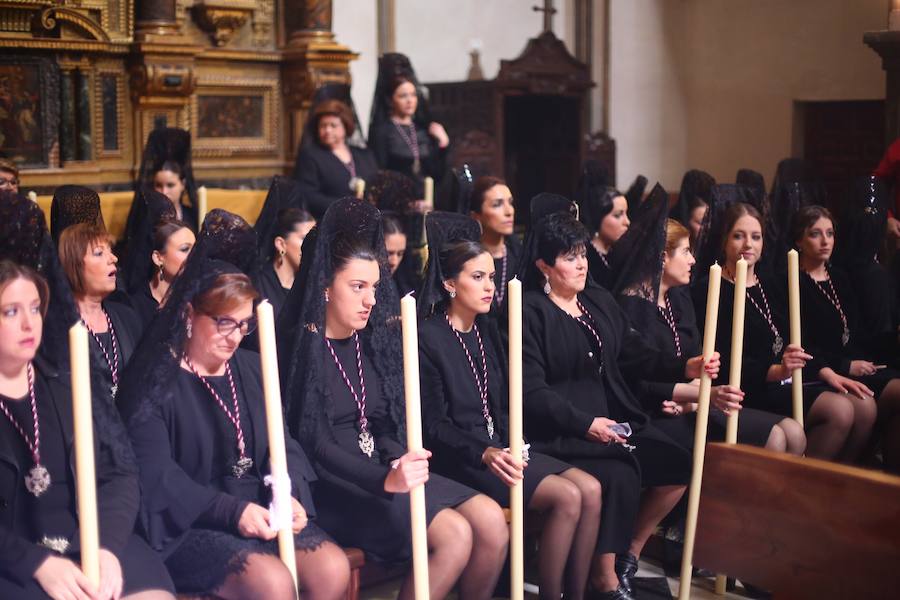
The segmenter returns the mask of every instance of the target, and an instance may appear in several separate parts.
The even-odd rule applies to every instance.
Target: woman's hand
[[[494,447],[488,447],[484,452],[482,456],[482,462],[498,477],[508,486],[512,486],[517,482],[523,479],[524,475],[524,469],[527,465],[524,461],[516,460],[508,451],[499,449]]]
[[[605,444],[614,443],[625,443],[626,439],[621,437],[610,429],[610,426],[615,425],[615,421],[607,418],[599,417],[594,418],[586,436],[589,441],[597,442]]]
[[[793,344],[789,344],[783,352],[781,365],[784,371],[785,375],[782,379],[786,379],[792,376],[793,369],[801,369],[805,367],[807,362],[813,358],[813,356],[805,352],[801,346]]]
[[[34,578],[48,596],[54,600],[101,600],[98,591],[82,572],[80,568],[70,560],[56,555],[49,555],[34,573]]]
[[[399,458],[396,467],[391,469],[384,481],[384,491],[391,493],[407,493],[413,488],[426,482],[429,477],[429,467],[428,460],[433,454],[425,449],[413,452],[408,452]]]
[[[296,534],[303,530],[308,523],[308,516],[304,508],[296,498],[291,497],[292,511],[292,531]]]
[[[241,514],[238,524],[238,530],[241,536],[249,538],[257,538],[266,541],[274,539],[278,533],[272,529],[269,524],[269,512],[266,508],[254,503],[249,503]]]
[[[874,374],[879,370],[886,367],[883,365],[877,365],[869,361],[859,360],[853,360],[850,365],[849,374],[852,377],[860,377]]]
[[[841,393],[850,394],[858,397],[864,399],[868,397],[874,397],[873,391],[863,384],[852,379],[840,375],[829,368],[820,369],[819,377],[826,383],[835,390]]]
[[[436,122],[429,123],[428,134],[435,138],[438,143],[439,148],[446,148],[450,142],[449,137],[444,128],[440,123]]]
[[[119,600],[122,594],[123,582],[123,577],[120,563],[116,556],[108,550],[101,548],[99,551],[100,573],[100,588],[98,596],[101,600]]]
[[[688,379],[696,379],[700,378],[704,371],[709,375],[711,379],[716,379],[720,368],[720,352],[713,352],[709,360],[705,362],[702,355],[690,358],[687,362],[685,368],[685,377]]]
[[[728,415],[731,410],[740,411],[742,408],[742,404],[745,394],[738,388],[728,385],[716,386],[711,388],[710,401],[712,405]]]

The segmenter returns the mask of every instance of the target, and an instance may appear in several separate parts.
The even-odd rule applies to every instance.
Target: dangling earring
[[[456,297],[456,293],[454,290],[450,290],[452,291],[449,291],[449,296],[452,300],[453,299]]]
[[[325,290],[324,293],[324,299],[327,304],[330,300],[329,295],[327,290]]]
[[[545,283],[543,287],[543,290],[546,295],[549,295],[552,291],[549,280],[549,277],[545,276]]]
[[[161,282],[162,281],[164,276],[164,268],[163,264],[160,264],[158,270],[158,278]]]
[[[186,324],[186,335],[189,340],[192,336],[192,321],[188,320]]]
[[[283,263],[285,254],[286,254],[284,250],[279,250],[277,265],[279,268]]]

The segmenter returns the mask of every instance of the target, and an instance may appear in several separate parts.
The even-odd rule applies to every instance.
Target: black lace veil
[[[131,230],[126,232],[127,252],[123,261],[126,289],[132,295],[147,285],[152,275],[153,265],[151,256],[153,249],[155,227],[165,219],[175,219],[177,214],[175,208],[166,196],[150,188],[144,187],[137,192],[132,208],[134,214]]]
[[[327,413],[322,370],[326,350],[324,342],[326,305],[323,292],[334,276],[334,251],[350,242],[363,243],[375,253],[380,263],[380,283],[376,290],[376,301],[365,329],[359,332],[365,353],[372,358],[382,387],[382,393],[389,401],[391,414],[402,438],[404,404],[399,316],[399,299],[395,287],[389,284],[390,272],[387,262],[380,212],[371,204],[347,197],[332,203],[321,220],[304,240],[300,271],[278,317],[277,332],[283,398],[287,411],[289,428],[302,444],[309,445],[314,438],[321,414]]]
[[[763,208],[755,203],[759,201],[750,189],[733,184],[717,184],[712,189],[709,206],[705,214],[695,248],[696,264],[692,272],[693,277],[706,272],[713,263],[718,261],[721,265],[723,260],[722,249],[724,230],[724,214],[733,203],[742,202],[752,205],[763,214]],[[763,257],[769,252],[764,245]]]
[[[715,179],[708,173],[701,170],[693,169],[685,173],[682,180],[678,199],[669,212],[669,217],[678,221],[687,228],[691,217],[691,206],[697,198],[710,205],[712,189],[716,184]]]
[[[766,202],[766,188],[764,178],[762,174],[752,169],[742,168],[737,171],[735,182],[736,184],[750,189],[759,200],[761,204]]]
[[[435,211],[428,214],[425,220],[429,249],[423,284],[419,291],[417,298],[417,308],[420,316],[424,317],[433,313],[448,297],[442,283],[445,278],[440,265],[440,254],[443,247],[447,243],[464,240],[476,242],[480,241],[481,229],[478,223],[467,215],[439,211]]]
[[[178,164],[181,169],[186,192],[190,201],[190,206],[184,206],[183,210],[191,216],[182,220],[198,224],[197,187],[193,174],[191,156],[191,133],[185,130],[176,128],[163,127],[155,129],[149,135],[142,157],[138,179],[135,184],[135,189],[139,190],[145,187],[153,188],[155,175],[166,162],[170,161]],[[128,220],[131,221],[131,212]]]
[[[623,194],[627,201],[627,212],[630,217],[635,214],[642,202],[648,183],[648,179],[644,176],[639,174],[625,193]]]
[[[826,193],[824,184],[820,178],[814,165],[807,160],[794,158],[781,160],[777,168],[770,194],[768,214],[764,214],[766,218],[765,242],[770,261],[778,273],[786,269],[786,252],[793,246],[790,237],[791,224],[794,216],[799,209],[811,205],[826,206]]]
[[[887,213],[890,202],[890,190],[886,181],[873,175],[854,178],[848,185],[840,221],[837,225],[836,243],[834,261],[850,271],[873,262],[880,251],[885,237]]]
[[[384,53],[379,60],[379,67],[370,115],[369,130],[369,139],[373,139],[376,131],[389,123],[391,112],[391,85],[398,77],[410,80],[417,90],[418,102],[416,112],[413,116],[413,121],[418,128],[427,128],[432,120],[427,100],[425,88],[420,83],[407,56],[399,53]]]
[[[276,175],[273,179],[263,205],[253,227],[256,232],[258,245],[258,256],[260,263],[260,268],[272,262],[274,254],[273,242],[278,222],[278,215],[281,210],[287,208],[304,208],[304,202],[297,182],[291,178]]]
[[[54,244],[58,243],[62,231],[72,225],[83,223],[94,223],[104,226],[99,195],[94,191],[86,187],[73,185],[63,185],[56,189],[51,202],[50,217],[51,236]]]
[[[526,230],[521,261],[517,268],[517,276],[523,283],[523,290],[541,289],[543,282],[543,277],[535,265],[538,255],[538,239],[542,220],[549,215],[562,212],[569,214],[575,219],[579,219],[579,205],[563,196],[554,193],[542,192],[533,197],[530,203],[529,224]]]
[[[668,218],[668,194],[660,184],[656,184],[647,198],[635,212],[629,228],[609,252],[609,260],[615,279],[613,293],[638,296],[656,305],[663,263],[663,255],[666,243],[666,222]]]

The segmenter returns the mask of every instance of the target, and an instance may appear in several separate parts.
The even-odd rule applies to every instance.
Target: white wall
[[[352,78],[352,88],[351,92],[357,112],[361,121],[364,133],[368,131],[368,119],[377,71],[378,60],[377,37],[377,4],[375,0],[334,0],[332,29],[338,42],[347,46],[359,55],[358,59],[349,64]]]

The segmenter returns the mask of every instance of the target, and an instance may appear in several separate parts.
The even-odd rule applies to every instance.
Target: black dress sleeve
[[[523,309],[523,397],[528,419],[552,424],[556,430],[567,435],[584,438],[592,423],[595,416],[578,408],[557,394],[549,384],[547,378],[545,350],[549,351],[543,344],[545,324],[542,313],[531,303],[526,303]]]
[[[24,586],[33,578],[35,572],[52,552],[48,549],[30,542],[4,526],[0,524],[0,572],[7,574],[16,582]]]
[[[323,172],[321,162],[321,156],[316,156],[320,153],[314,148],[304,148],[300,153],[297,160],[294,178],[298,181],[299,187],[309,210],[317,220],[321,219],[330,204],[337,199],[326,194],[323,190]]]

